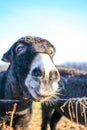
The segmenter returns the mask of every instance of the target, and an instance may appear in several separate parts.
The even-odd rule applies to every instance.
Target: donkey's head
[[[16,42],[13,45],[3,56],[2,60],[7,61],[5,62],[10,62],[10,65],[8,69],[10,73],[10,80],[12,87],[13,94],[16,98],[16,92],[13,91],[15,90],[23,97],[27,99],[29,98],[33,98],[34,100],[39,101],[50,97],[55,93],[58,88],[58,82],[60,78],[59,73],[52,60],[52,58],[55,52],[55,49],[51,43],[45,39],[40,38],[38,37],[34,37],[28,36],[20,39]]]

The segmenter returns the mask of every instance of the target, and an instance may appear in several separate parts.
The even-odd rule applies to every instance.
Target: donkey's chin
[[[39,91],[32,89],[30,91],[31,97],[32,97],[34,101],[42,102],[47,100],[52,97],[55,93],[55,92],[48,93],[46,94],[47,93],[43,94],[45,93],[40,93]]]

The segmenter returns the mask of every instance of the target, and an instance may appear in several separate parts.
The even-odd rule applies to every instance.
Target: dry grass
[[[33,102],[33,112],[32,119],[30,123],[30,129],[28,130],[40,130],[41,128],[41,108],[40,103],[35,102],[34,104]],[[77,123],[72,122],[66,118],[64,117],[63,116],[57,125],[57,126],[56,130],[87,130],[87,128],[81,125],[75,124]],[[15,107],[16,103],[13,107],[13,111],[10,112],[6,114],[10,114],[9,113],[11,114],[10,122],[10,126],[6,126],[5,123],[2,124],[3,126],[2,130],[14,130],[12,128],[12,124],[14,113],[16,109],[16,105]],[[48,125],[48,130],[50,130],[49,126]]]
[[[6,122],[3,116],[3,121],[4,122],[0,123],[0,130],[13,130],[12,126],[14,114],[15,113],[17,104],[15,103],[14,102],[13,109],[14,110],[6,112],[6,116],[7,115],[9,114],[10,116],[10,120],[9,118],[10,122],[9,127],[7,124],[6,126]]]
[[[72,122],[66,118],[64,117],[62,117],[58,124],[57,123],[57,127],[56,130],[87,130],[87,127],[86,129],[83,125],[79,125],[73,122]],[[34,103],[33,112],[32,121],[31,119],[30,128],[29,130],[40,130],[41,126],[40,128],[41,122],[41,111],[40,104],[38,103]],[[49,128],[48,126],[48,130],[51,130]]]

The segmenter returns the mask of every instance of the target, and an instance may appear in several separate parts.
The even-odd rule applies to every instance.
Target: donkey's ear
[[[11,63],[12,61],[12,59],[11,48],[5,53],[4,52],[2,59],[1,58],[2,61]]]

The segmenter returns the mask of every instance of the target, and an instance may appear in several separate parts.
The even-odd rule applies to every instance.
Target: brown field
[[[77,123],[72,122],[66,118],[64,117],[62,117],[58,124],[57,125],[57,126],[56,130],[87,130],[87,128],[81,125],[75,124]],[[34,103],[33,108],[33,114],[32,119],[30,125],[30,130],[40,130],[41,120],[41,111],[40,104],[38,103]],[[49,127],[48,125],[48,130],[50,130]]]

